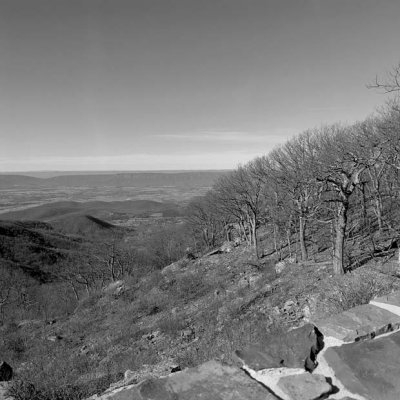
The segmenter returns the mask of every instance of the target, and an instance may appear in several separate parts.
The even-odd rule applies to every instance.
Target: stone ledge
[[[349,342],[374,338],[374,337],[394,330],[400,327],[400,316],[384,309],[371,304],[358,306],[326,319],[317,320],[315,324],[324,336],[332,337],[345,342]]]
[[[392,332],[400,327],[400,291],[390,295],[375,299],[369,304],[356,307],[329,318],[317,321],[315,325],[308,324],[281,334],[269,335],[266,339],[266,346],[254,345],[236,352],[236,358],[242,369],[212,361],[162,378],[146,380],[138,384],[124,387],[90,399],[101,400],[273,400],[315,400],[319,399],[352,400],[400,400],[400,332]],[[320,364],[312,375],[304,370],[313,371],[317,364],[315,359],[318,355]],[[395,307],[399,312],[391,312],[391,307]]]

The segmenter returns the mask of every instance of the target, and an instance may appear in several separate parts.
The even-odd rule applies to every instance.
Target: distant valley
[[[76,211],[88,212],[88,209],[95,208],[94,216],[109,217],[115,212],[139,214],[157,212],[163,212],[176,215],[176,204],[186,204],[191,198],[204,194],[212,185],[217,178],[226,173],[226,171],[179,171],[177,172],[133,172],[86,174],[67,175],[61,172],[59,176],[38,177],[38,176],[4,174],[0,176],[0,211],[1,219],[34,219],[47,220],[46,212],[51,212],[57,209],[56,214],[60,217],[60,208],[67,207],[67,213]],[[33,209],[31,213],[13,214],[16,212],[43,205],[45,207]],[[107,210],[99,214],[99,208]],[[48,203],[57,203],[49,206]],[[140,200],[149,202],[136,202]],[[84,202],[88,204],[76,204]]]

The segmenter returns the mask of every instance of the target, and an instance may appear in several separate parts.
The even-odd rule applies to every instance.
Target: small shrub
[[[395,286],[395,278],[389,278],[386,276],[382,276],[366,274],[361,274],[353,273],[338,278],[332,283],[333,290],[329,292],[328,299],[330,303],[334,307],[334,311],[339,312],[361,305],[369,303],[369,301],[375,297],[391,292]]]
[[[168,299],[166,294],[162,292],[157,288],[153,288],[150,292],[144,293],[146,292],[141,292],[138,296],[135,306],[137,312],[142,315],[152,315],[156,314],[164,309],[168,306]]]
[[[6,346],[10,352],[11,351],[14,354],[17,359],[21,357],[26,350],[26,345],[24,340],[21,336],[15,335],[11,337],[6,341]]]
[[[16,400],[80,400],[84,399],[88,395],[85,391],[78,387],[72,386],[66,386],[59,388],[36,388],[32,383],[23,381],[13,381],[6,394],[13,397]]]
[[[80,301],[80,302],[76,311],[82,312],[84,310],[88,310],[90,311],[102,297],[103,293],[100,291],[96,291],[92,293],[87,297]]]
[[[213,286],[206,281],[201,273],[192,273],[183,275],[171,282],[169,289],[171,296],[175,299],[179,299],[184,301],[188,301],[193,300],[200,297],[213,290]]]
[[[185,328],[185,322],[183,317],[170,314],[165,317],[159,321],[158,326],[161,331],[167,334],[172,337],[176,337],[179,333],[181,330]]]

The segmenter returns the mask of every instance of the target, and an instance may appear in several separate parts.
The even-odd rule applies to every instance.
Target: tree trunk
[[[276,226],[274,222],[273,227],[273,233],[274,243],[275,253],[278,254],[277,239]],[[280,259],[281,261],[281,258]]]
[[[72,281],[69,282],[70,286],[71,287],[77,301],[79,301],[79,295]]]
[[[339,206],[336,224],[336,232],[334,252],[333,261],[333,269],[335,275],[340,275],[344,274],[344,244],[345,236],[347,221],[347,213],[349,205],[347,200],[339,204]]]
[[[256,257],[259,258],[258,249],[257,231],[256,228],[256,218],[254,217],[251,224],[253,241],[253,245],[255,250]]]
[[[245,240],[248,245],[251,245],[251,236],[249,239],[249,235],[246,232],[246,228],[243,222],[244,221],[239,221],[239,225],[243,233]],[[250,231],[249,234],[251,235]]]
[[[382,215],[382,208],[383,208],[382,204],[382,200],[379,194],[377,194],[375,198],[375,206],[377,219],[378,225],[379,233],[382,233],[383,228]]]
[[[365,183],[363,183],[360,185],[361,197],[362,212],[362,216],[364,223],[367,219],[367,203],[365,189]]]
[[[291,228],[287,229],[287,240],[289,255],[290,259],[292,257],[291,240],[291,233],[290,229]]]
[[[300,215],[299,220],[299,237],[301,252],[301,260],[303,261],[307,261],[308,257],[306,245],[305,240],[305,230],[306,224],[302,215]]]

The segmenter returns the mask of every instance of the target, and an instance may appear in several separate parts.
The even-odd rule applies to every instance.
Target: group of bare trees
[[[328,125],[301,133],[266,155],[253,160],[221,178],[204,198],[194,200],[190,206],[192,222],[196,222],[205,246],[213,246],[223,238],[224,227],[231,221],[244,228],[248,225],[248,243],[254,246],[256,254],[260,254],[258,247],[258,226],[269,226],[277,250],[284,239],[289,247],[295,242],[297,247],[296,256],[305,261],[309,258],[308,245],[311,232],[310,227],[322,223],[332,227],[332,255],[335,274],[342,274],[345,270],[345,245],[349,232],[359,228],[368,221],[371,234],[390,230],[394,238],[398,233],[395,221],[395,206],[399,204],[400,138],[400,109],[396,103],[391,103],[374,118],[348,126],[338,124]]]

